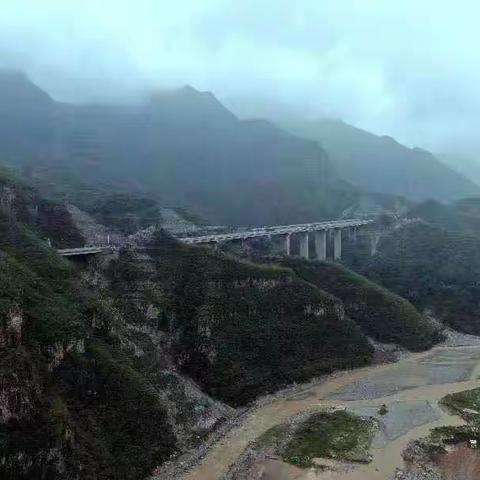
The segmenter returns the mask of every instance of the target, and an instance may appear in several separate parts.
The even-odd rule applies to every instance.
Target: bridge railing
[[[258,227],[231,233],[204,235],[178,238],[178,240],[186,244],[196,244],[215,243],[259,237],[265,237],[326,230],[331,230],[363,226],[373,224],[374,220],[348,219],[343,220],[339,220],[301,224],[273,226],[269,227]],[[111,244],[105,245],[90,245],[76,248],[58,249],[57,253],[62,256],[86,255],[118,250],[119,247]]]
[[[224,234],[208,235],[193,237],[185,237],[178,240],[188,244],[217,243],[227,241],[238,240],[250,238],[299,233],[306,232],[363,226],[364,225],[372,224],[374,220],[347,219],[349,220],[340,220],[324,222],[290,225],[267,227],[261,227],[239,232]]]
[[[57,249],[57,253],[61,256],[66,256],[85,255],[105,252],[106,251],[113,251],[117,248],[111,245],[107,245],[105,246],[88,246],[76,248]]]

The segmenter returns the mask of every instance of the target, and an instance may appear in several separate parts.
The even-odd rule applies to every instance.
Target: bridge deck
[[[356,227],[372,224],[374,220],[347,219],[349,220],[340,220],[301,224],[254,228],[246,230],[223,234],[217,234],[179,238],[179,240],[186,244],[194,244],[217,243],[259,237],[266,237],[324,230],[338,229]],[[102,246],[87,246],[78,248],[60,249],[56,250],[60,256],[76,256],[97,254],[108,251],[113,251],[118,247],[108,245]]]
[[[58,249],[57,252],[60,256],[71,256],[88,255],[102,253],[106,251],[112,251],[114,247],[108,246],[92,246],[90,247],[71,248],[67,249]]]
[[[179,240],[187,244],[217,243],[227,241],[240,240],[250,238],[271,236],[323,230],[337,229],[362,226],[373,223],[373,220],[347,219],[349,220],[341,220],[302,224],[255,228],[249,230],[223,234],[207,235],[201,236],[180,238]]]

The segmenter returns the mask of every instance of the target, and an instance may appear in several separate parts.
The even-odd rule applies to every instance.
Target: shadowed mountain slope
[[[420,218],[432,225],[454,232],[471,233],[469,234],[480,235],[480,198],[465,198],[449,204],[445,204],[434,200],[430,200],[417,204],[408,211],[408,217],[413,218]]]
[[[365,334],[380,342],[389,343],[395,343],[411,350],[422,350],[430,347],[441,339],[441,333],[405,299],[339,264],[332,262],[314,262],[289,258],[284,260],[282,264],[293,269],[298,276],[340,299],[344,306],[347,315],[358,324]]]
[[[416,200],[431,198],[443,201],[451,201],[467,196],[478,195],[480,191],[479,186],[441,162],[429,152],[418,148],[411,149],[386,136],[378,136],[350,125],[338,120],[323,119],[312,122],[301,122],[288,125],[288,129],[301,137],[319,141],[328,153],[340,176],[353,184],[366,190],[401,195]]]
[[[367,194],[341,180],[331,167],[326,154],[317,142],[301,139],[263,120],[241,121],[229,111],[210,93],[197,91],[190,87],[152,95],[140,105],[69,105],[55,102],[20,74],[0,74],[0,155],[11,164],[31,166],[31,175],[43,192],[67,199],[86,209],[96,200],[90,193],[94,189],[128,192],[147,196],[171,207],[181,206],[213,223],[238,224],[267,224],[301,222],[337,217],[342,211],[366,197],[375,205],[383,205],[384,198]]]
[[[480,334],[480,306],[479,302],[480,292],[478,280],[480,273],[480,238],[462,229],[446,229],[420,220],[409,223],[381,239],[377,249],[377,253],[374,257],[365,256],[364,261],[357,265],[358,270],[372,280],[383,285],[390,290],[404,297],[419,309],[429,311],[455,329],[476,335]]]

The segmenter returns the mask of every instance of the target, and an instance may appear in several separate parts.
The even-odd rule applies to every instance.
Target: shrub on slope
[[[3,184],[0,179],[0,199],[7,197],[12,201],[0,203],[0,382],[2,386],[2,407],[0,414],[0,477],[15,480],[38,478],[66,479],[79,478],[103,480],[118,478],[133,480],[144,477],[175,450],[175,440],[165,414],[165,407],[148,381],[129,364],[127,357],[121,358],[107,333],[101,340],[93,340],[90,325],[91,317],[100,310],[98,299],[84,289],[73,265],[48,247],[44,237],[52,232],[38,221],[36,192],[11,182]],[[66,217],[62,206],[52,206],[47,220],[57,222]],[[85,342],[86,353],[78,346]]]
[[[440,339],[440,335],[436,328],[425,318],[420,314],[410,302],[362,276],[357,274],[343,266],[332,262],[315,262],[296,259],[284,259],[283,264],[290,267],[303,279],[332,294],[342,300],[347,315],[359,325],[364,333],[381,342],[395,343],[411,350],[421,350],[429,348]]]
[[[0,215],[0,232],[4,232],[3,240],[0,240],[0,314],[4,320],[12,308],[21,308],[25,322],[24,334],[30,342],[38,342],[44,345],[52,345],[56,342],[63,342],[84,336],[84,325],[82,317],[86,307],[81,303],[73,267],[64,259],[59,257],[27,227],[15,225],[8,229],[2,228],[2,222],[5,218]],[[14,229],[15,243],[5,241],[12,233]]]
[[[418,309],[429,309],[439,318],[454,328],[467,333],[480,334],[480,285],[478,281],[480,274],[480,239],[476,236],[461,232],[447,231],[424,223],[416,222],[399,229],[395,233],[381,240],[377,255],[368,259],[361,267],[363,273],[372,280],[381,284],[412,302]]]
[[[275,266],[262,266],[239,261],[206,249],[183,245],[159,233],[152,242],[148,251],[155,261],[157,274],[155,283],[168,303],[170,321],[164,322],[176,338],[176,355],[182,368],[214,396],[234,405],[244,404],[262,394],[294,381],[304,381],[314,376],[334,370],[365,364],[372,356],[372,349],[357,325],[344,315],[342,305],[338,300],[299,278],[291,270]],[[123,275],[131,281],[139,273],[134,258],[130,261],[125,253],[122,265],[117,264],[117,274]]]

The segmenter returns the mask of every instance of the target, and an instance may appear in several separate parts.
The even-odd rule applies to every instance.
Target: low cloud
[[[22,69],[57,99],[73,101],[131,101],[143,90],[189,84],[201,89],[211,91],[241,116],[279,116],[287,114],[314,117],[322,115],[334,116],[375,132],[394,136],[410,145],[417,145],[439,151],[450,150],[476,152],[480,148],[476,125],[480,110],[480,60],[478,20],[480,5],[472,1],[445,2],[401,0],[255,0],[189,0],[166,1],[78,0],[17,0],[3,5],[0,20],[0,66]]]

